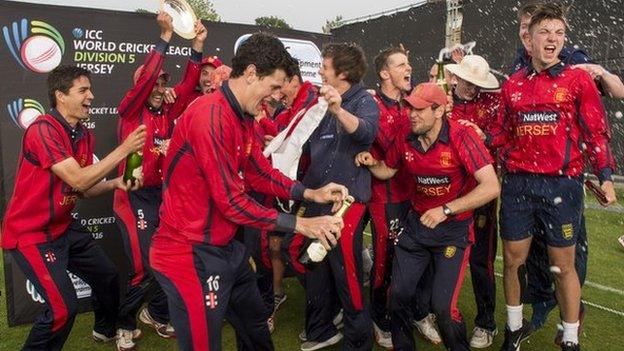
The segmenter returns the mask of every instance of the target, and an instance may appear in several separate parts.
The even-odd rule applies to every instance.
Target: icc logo
[[[42,105],[37,101],[33,99],[27,99],[19,98],[7,104],[7,108],[10,116],[15,124],[21,128],[24,129],[28,128],[29,125],[33,123],[38,116],[45,114],[45,111]]]
[[[3,26],[2,30],[5,43],[12,55],[19,65],[36,73],[46,73],[51,71],[60,64],[62,56],[65,50],[65,44],[63,38],[57,29],[45,22],[34,20],[29,22],[25,18],[18,22],[13,22],[11,27],[7,26]]]

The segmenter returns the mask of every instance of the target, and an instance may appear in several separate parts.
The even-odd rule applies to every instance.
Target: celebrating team
[[[387,349],[415,350],[414,326],[432,343],[443,342],[448,350],[490,347],[498,331],[494,317],[496,294],[494,267],[499,222],[504,260],[504,288],[507,316],[502,350],[519,350],[521,342],[542,326],[550,310],[559,305],[562,329],[555,340],[562,350],[580,350],[579,334],[584,312],[580,297],[587,267],[587,243],[583,208],[584,156],[588,159],[609,204],[616,202],[612,176],[616,169],[609,144],[610,132],[600,93],[624,98],[624,86],[619,78],[593,63],[583,51],[564,47],[566,21],[564,9],[558,4],[530,3],[519,10],[521,48],[512,74],[501,88],[484,57],[459,53],[460,57],[433,68],[445,71],[448,79],[413,86],[408,54],[401,46],[385,49],[373,61],[380,89],[368,92],[361,83],[367,62],[359,45],[330,43],[322,49],[322,88],[303,81],[297,63],[276,37],[258,32],[241,44],[229,67],[213,56],[201,58],[207,30],[197,21],[190,57],[182,81],[168,89],[170,75],[162,70],[173,27],[170,15],[159,13],[160,38],[134,75],[134,83],[119,105],[119,147],[93,165],[94,137],[80,122],[87,118],[93,97],[88,70],[60,65],[47,77],[51,111],[37,119],[25,132],[13,194],[5,215],[1,244],[46,301],[46,310],[36,319],[23,349],[60,350],[69,334],[78,306],[68,270],[92,286],[95,318],[92,337],[97,341],[115,341],[118,350],[133,350],[142,332],[137,327],[137,317],[164,338],[174,337],[182,350],[221,350],[221,328],[225,319],[235,328],[238,350],[274,350],[270,334],[275,327],[275,314],[286,299],[280,280],[285,272],[296,274],[306,291],[305,328],[300,335],[302,351],[321,349],[342,341],[343,350],[371,350],[374,342]],[[121,299],[117,269],[99,246],[70,216],[77,200],[114,190],[114,210],[129,266],[127,286]],[[306,141],[294,180],[275,169],[261,151],[267,142],[290,125],[296,125],[321,99],[328,103],[325,115]],[[468,263],[471,271],[477,310],[474,331],[469,339],[457,302]],[[363,233],[370,221],[373,255],[368,300],[364,291]],[[296,259],[312,240],[319,240],[328,252],[325,260],[305,267]],[[143,152],[142,177],[125,182],[122,177],[127,154]],[[355,200],[343,217],[331,216],[349,195]],[[531,321],[523,319],[523,301],[534,305]],[[120,177],[102,181],[117,166]]]

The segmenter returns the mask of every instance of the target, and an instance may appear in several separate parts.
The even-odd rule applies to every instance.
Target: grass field
[[[583,297],[588,304],[581,342],[583,350],[616,351],[624,350],[624,342],[619,327],[624,325],[624,251],[615,239],[624,232],[624,214],[591,209],[587,209],[586,213],[590,252],[587,282],[583,291]],[[303,327],[304,303],[304,292],[295,279],[287,279],[285,283],[288,299],[278,313],[273,338],[276,350],[299,351],[299,341],[297,336]],[[65,350],[115,350],[115,344],[96,344],[90,338],[93,316],[89,312],[78,316],[71,334],[65,346]],[[30,328],[28,325],[11,328],[7,326],[5,293],[0,300],[0,350],[19,350]],[[559,350],[553,343],[558,314],[556,309],[551,315],[546,326],[535,334],[523,345],[522,350]],[[466,321],[469,333],[472,329],[474,317],[476,313],[470,278],[468,273],[458,303]],[[152,329],[141,326],[144,332],[143,338],[137,342],[141,350],[177,350],[176,341],[160,339]],[[502,290],[502,278],[497,274],[497,307],[496,317],[499,329],[503,330],[505,317],[504,302]],[[224,350],[236,350],[233,333],[227,325],[224,329]],[[422,339],[418,339],[418,350],[444,350],[442,346],[434,346],[427,343]],[[499,334],[490,350],[499,350],[503,337]],[[2,264],[0,264],[0,286],[4,287],[4,276]],[[496,263],[496,272],[502,273],[502,262],[499,258]],[[530,308],[525,308],[525,316],[530,318]],[[620,203],[624,197],[624,193],[619,192]],[[588,203],[595,203],[592,197],[588,197]],[[326,350],[340,350],[338,346]],[[499,257],[502,251],[499,246]]]

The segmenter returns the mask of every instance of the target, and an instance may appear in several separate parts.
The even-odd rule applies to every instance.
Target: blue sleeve
[[[356,116],[359,120],[358,128],[350,135],[357,143],[369,145],[373,143],[378,132],[379,116],[379,109],[373,98],[367,92],[366,95],[361,98],[352,114]]]
[[[564,47],[560,54],[560,59],[565,63],[571,65],[589,63],[595,63],[587,54],[583,49],[577,49],[573,47]]]
[[[516,50],[516,54],[514,62],[512,66],[512,74],[527,66],[528,66],[528,59],[526,56],[526,52],[524,48],[525,47],[520,47]]]

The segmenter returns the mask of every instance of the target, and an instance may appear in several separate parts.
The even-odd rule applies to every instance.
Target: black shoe
[[[508,326],[505,327],[505,338],[502,346],[500,350],[503,351],[519,351],[521,342],[525,340],[531,335],[531,330],[530,323],[524,318],[522,326],[519,330],[514,331],[510,331]]]
[[[564,351],[580,351],[580,345],[578,344],[576,344],[570,341],[564,342],[566,343],[561,344],[561,350]]]

